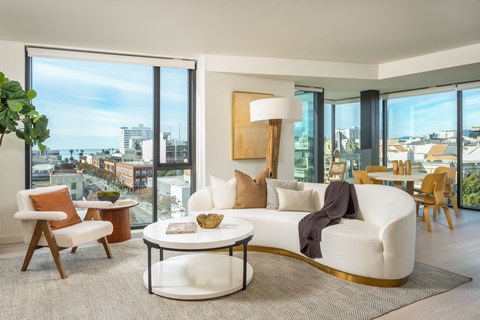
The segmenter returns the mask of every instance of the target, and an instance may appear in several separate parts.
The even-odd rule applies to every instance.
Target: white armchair
[[[68,187],[61,185],[34,189],[24,190],[17,192],[17,199],[19,212],[15,213],[14,219],[21,220],[25,244],[26,242],[29,246],[21,270],[26,271],[33,254],[36,249],[47,246],[49,247],[55,261],[58,270],[62,279],[66,279],[67,277],[58,251],[72,247],[72,253],[74,253],[79,245],[92,241],[99,240],[103,245],[108,258],[112,258],[111,252],[106,237],[113,232],[113,227],[110,222],[101,220],[97,209],[114,206],[110,201],[73,201],[73,205],[77,208],[83,208],[88,210],[83,221],[69,226],[53,230],[50,225],[49,221],[55,221],[62,220],[67,218],[67,213],[60,211],[36,211],[32,201],[29,195],[37,195],[60,190]]]

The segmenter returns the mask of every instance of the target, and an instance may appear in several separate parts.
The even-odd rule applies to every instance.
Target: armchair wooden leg
[[[459,209],[457,204],[456,197],[452,195],[450,196],[449,197],[449,198],[452,204],[453,210],[454,208],[455,216],[457,217],[461,216],[460,215]]]
[[[67,275],[64,269],[64,267],[60,257],[59,250],[50,227],[50,226],[47,221],[42,221],[42,229],[48,244],[56,265],[62,279],[66,279]]]
[[[454,230],[454,228],[450,212],[449,208],[447,206],[443,206],[443,209],[448,222],[449,228],[452,230]]]
[[[418,215],[419,214],[420,202],[418,201],[416,201],[416,214]]]
[[[428,206],[424,204],[424,218],[427,228],[428,232],[432,232],[430,217],[430,211]]]
[[[41,220],[38,220],[35,226],[35,227],[25,258],[22,266],[21,271],[26,271],[30,262],[34,252],[37,248],[38,242],[41,237],[42,233],[42,227]]]
[[[98,240],[102,243],[108,258],[111,259],[112,259],[112,256],[111,251],[109,246],[108,241],[106,237],[104,237]]]

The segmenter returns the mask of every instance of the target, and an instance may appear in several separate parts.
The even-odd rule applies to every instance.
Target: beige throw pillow
[[[313,190],[309,189],[309,190],[300,191],[277,188],[277,190],[279,201],[279,211],[302,211],[311,212],[315,211],[313,197]]]
[[[266,208],[272,210],[277,210],[279,206],[279,203],[277,189],[278,188],[293,190],[297,189],[297,180],[284,180],[272,179],[266,178],[267,186],[267,204]]]
[[[236,189],[236,195],[235,208],[265,208],[266,206],[267,191],[266,190],[266,179],[268,175],[268,169],[258,174],[253,180],[249,175],[235,169],[235,177],[237,182]]]

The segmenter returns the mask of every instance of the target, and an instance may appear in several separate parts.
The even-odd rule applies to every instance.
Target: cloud
[[[73,98],[81,100],[94,101],[99,102],[103,102],[108,101],[104,98],[92,96],[76,96]]]
[[[100,87],[109,87],[121,90],[134,92],[136,93],[152,95],[152,86],[148,85],[140,84],[118,79],[111,77],[107,77],[88,72],[84,72],[76,70],[68,69],[62,67],[36,61],[35,66],[35,73],[46,78],[51,78],[73,80]]]
[[[49,110],[52,110],[52,114],[44,112],[50,119],[49,126],[52,136],[71,137],[112,137],[119,138],[120,126],[135,126],[139,123],[143,123],[146,127],[152,127],[152,119],[147,116],[142,116],[137,113],[134,117],[131,113],[114,111],[81,105],[73,105],[50,101],[49,104]],[[142,109],[132,106],[130,110]]]

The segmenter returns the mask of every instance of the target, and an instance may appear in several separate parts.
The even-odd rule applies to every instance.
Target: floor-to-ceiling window
[[[412,172],[425,172],[432,173],[437,167],[442,166],[457,167],[457,123],[456,118],[457,110],[456,95],[454,91],[445,92],[395,98],[389,99],[387,103],[388,124],[387,143],[387,166],[391,169],[393,160],[403,161],[411,160]]]
[[[462,189],[461,205],[471,208],[480,209],[480,89],[472,89],[462,91],[463,112],[463,133],[462,146],[463,150],[462,157],[462,175],[463,181],[461,191]]]
[[[294,173],[294,177],[297,181],[308,182],[315,182],[314,172],[315,168],[314,159],[314,98],[315,92],[300,92],[295,95],[296,99],[302,100],[302,121],[294,123],[294,162],[295,168]]]
[[[323,147],[324,151],[324,156],[323,163],[325,168],[322,173],[325,180],[326,170],[327,172],[333,157],[334,144],[332,141],[332,104],[328,103],[324,103],[324,143]]]
[[[333,160],[347,163],[347,168],[345,176],[345,181],[353,182],[353,170],[359,170],[360,152],[360,102],[352,102],[354,103],[335,104],[334,110],[335,124],[335,144],[334,148],[340,156]]]
[[[69,186],[73,199],[95,199],[98,191],[120,191],[122,198],[132,198],[139,201],[139,205],[131,209],[130,220],[133,225],[150,223],[156,219],[181,215],[186,212],[186,202],[192,190],[192,158],[193,90],[192,71],[183,67],[174,68],[130,63],[104,62],[89,59],[51,58],[33,54],[29,56],[30,76],[30,87],[37,91],[37,97],[34,102],[38,110],[49,118],[50,138],[46,141],[47,151],[41,152],[34,147],[31,151],[31,165],[27,172],[32,187],[64,184]],[[155,121],[154,112],[159,116]]]
[[[158,218],[163,219],[171,217],[179,217],[186,214],[187,203],[191,192],[192,178],[192,149],[190,117],[191,113],[190,107],[191,101],[189,93],[190,81],[189,70],[177,68],[160,68],[160,107],[159,118],[160,144],[157,171],[157,194]]]

